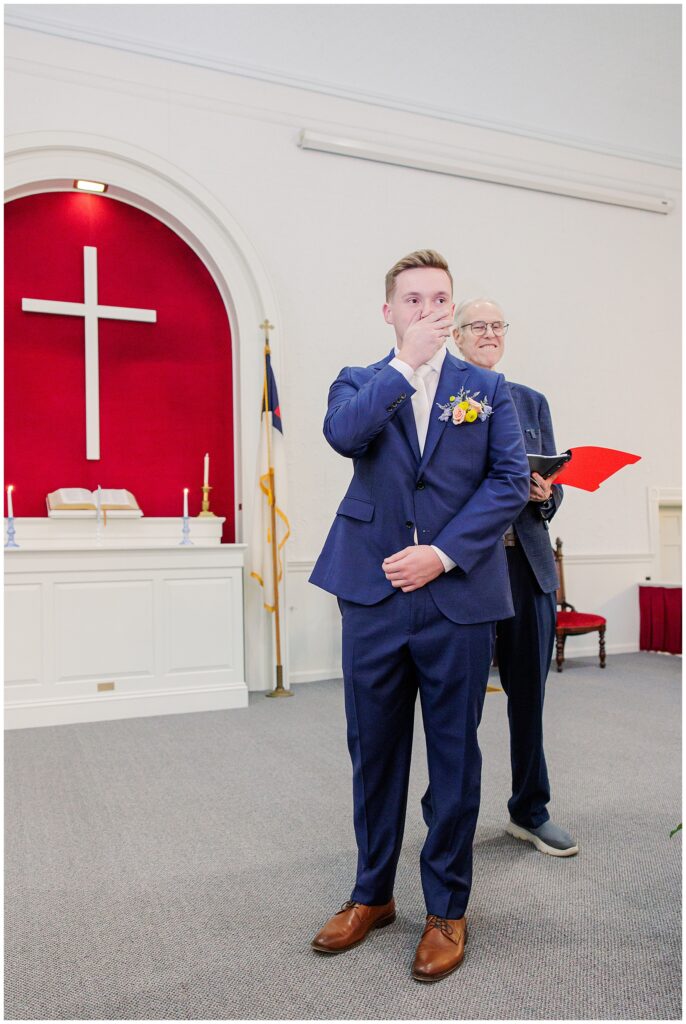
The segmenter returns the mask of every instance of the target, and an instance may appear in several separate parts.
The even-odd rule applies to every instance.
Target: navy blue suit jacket
[[[416,528],[419,544],[435,544],[458,565],[427,584],[437,608],[451,621],[464,624],[493,621],[512,616],[513,610],[502,536],[528,501],[529,473],[521,431],[510,393],[503,375],[468,364],[446,352],[430,417],[424,452],[420,455],[411,398],[414,390],[402,374],[389,364],[394,353],[367,367],[346,367],[331,386],[324,426],[325,437],[337,452],[353,459],[354,475],[309,581],[347,601],[373,606],[396,592],[382,570],[382,560],[412,544]],[[463,387],[489,401],[494,413],[485,420],[457,425],[440,419],[440,408]]]
[[[548,534],[548,522],[554,515],[562,500],[563,490],[561,486],[554,484],[551,499],[546,503],[529,502],[512,524],[539,586],[544,593],[551,593],[557,589],[558,583],[553,553]],[[532,454],[557,455],[549,406],[544,395],[524,385],[508,382],[523,434],[526,452]]]

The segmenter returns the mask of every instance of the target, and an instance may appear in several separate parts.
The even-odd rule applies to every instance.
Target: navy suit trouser
[[[399,590],[381,603],[369,607],[339,599],[343,633],[343,666],[348,745],[353,767],[354,826],[358,850],[356,883],[350,898],[368,905],[384,904],[391,899],[404,828],[411,758],[415,700],[419,691],[426,741],[428,766],[433,805],[419,862],[427,913],[453,919],[463,916],[470,893],[472,873],[472,846],[480,802],[481,757],[477,736],[494,643],[495,623],[456,625],[440,614],[427,587],[405,594]]]
[[[508,569],[516,616],[497,623],[496,651],[501,682],[508,698],[512,779],[512,796],[507,805],[512,819],[523,827],[536,828],[549,819],[547,805],[550,799],[550,788],[543,746],[543,709],[546,681],[550,666],[555,636],[556,614],[555,593],[545,594],[540,589],[521,546],[507,547]]]

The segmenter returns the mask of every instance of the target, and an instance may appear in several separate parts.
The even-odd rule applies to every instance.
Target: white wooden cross
[[[141,322],[156,322],[156,310],[98,305],[97,248],[84,245],[84,299],[83,303],[22,298],[22,311],[84,317],[85,333],[86,435],[86,459],[91,460],[100,460],[99,374],[99,357],[98,324],[100,318]]]

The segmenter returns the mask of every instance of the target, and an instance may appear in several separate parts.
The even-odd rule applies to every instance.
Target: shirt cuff
[[[401,373],[407,380],[409,382],[415,371],[411,366],[398,357],[394,357],[388,364]]]
[[[444,567],[446,573],[450,571],[458,564],[455,562],[440,549],[434,545],[430,545],[440,559]]]

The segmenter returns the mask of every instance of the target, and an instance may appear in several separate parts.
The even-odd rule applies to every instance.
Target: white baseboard
[[[248,690],[244,681],[215,687],[199,689],[136,694],[102,694],[92,698],[86,697],[50,701],[46,700],[18,702],[5,707],[5,729],[17,729],[124,719],[129,718],[243,708],[248,706]]]
[[[342,674],[340,665],[325,669],[317,669],[293,672],[289,676],[289,684],[295,684],[315,682],[334,679],[339,681],[342,677]]]

